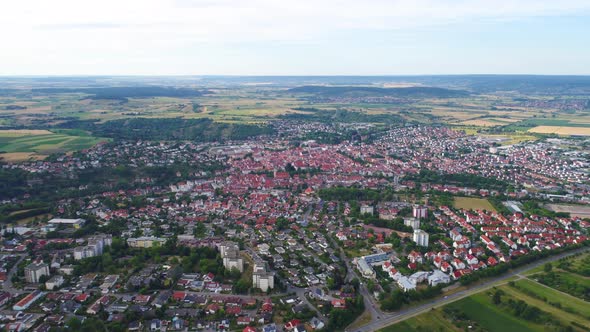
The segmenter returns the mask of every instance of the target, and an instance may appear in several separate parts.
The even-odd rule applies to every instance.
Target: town
[[[122,141],[103,143],[74,154],[63,154],[44,160],[1,165],[2,171],[27,180],[2,195],[6,226],[2,227],[0,317],[8,331],[94,328],[101,326],[111,331],[300,331],[343,330],[367,310],[373,322],[424,299],[442,298],[453,289],[500,275],[511,269],[543,258],[588,246],[589,219],[547,209],[545,203],[590,205],[588,152],[578,148],[578,138],[556,138],[506,145],[494,137],[471,135],[442,126],[411,125],[394,127],[371,137],[372,125],[358,123],[343,129],[359,132],[352,139],[333,144],[321,142],[342,129],[329,124],[292,122],[275,123],[279,135],[225,143]],[[15,211],[36,211],[44,212],[13,223]],[[49,207],[34,205],[41,197],[55,199]],[[305,139],[313,132],[317,139]]]
[[[590,46],[590,0],[539,1],[373,0],[365,1],[171,0],[33,1],[0,1],[0,29],[4,48],[0,58],[0,332],[590,332]]]

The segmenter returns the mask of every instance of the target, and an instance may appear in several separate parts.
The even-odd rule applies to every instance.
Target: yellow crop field
[[[12,152],[10,153],[0,153],[0,160],[2,160],[8,162],[18,162],[30,160],[42,160],[46,156],[42,156],[32,152]]]
[[[499,126],[505,124],[505,123],[498,122],[490,120],[482,119],[476,119],[474,120],[470,120],[461,122],[462,125],[470,125],[475,126],[488,127]]]
[[[0,130],[0,136],[6,137],[8,136],[12,137],[13,136],[19,136],[38,135],[44,135],[51,134],[53,133],[47,130],[25,129],[11,130],[13,129],[6,129],[4,130]]]
[[[536,133],[550,134],[567,135],[575,135],[590,136],[590,127],[579,127],[557,126],[538,126],[528,130],[529,132]]]

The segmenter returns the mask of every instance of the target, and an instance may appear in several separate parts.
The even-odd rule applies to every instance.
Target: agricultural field
[[[88,148],[93,146],[100,142],[106,141],[106,139],[97,138],[79,131],[72,131],[64,130],[52,132],[45,130],[0,130],[0,157],[6,161],[12,162],[32,159],[37,160],[42,159],[49,155],[54,153],[74,151]]]
[[[561,126],[538,126],[528,130],[528,132],[534,133],[549,134],[553,134],[569,136],[570,135],[586,136],[590,136],[590,127],[583,127]]]
[[[444,317],[444,313],[439,309],[435,309],[425,314],[416,316],[397,324],[382,329],[381,332],[410,332],[414,331],[418,332],[455,331],[462,331],[462,330]]]
[[[460,123],[461,125],[485,127],[491,127],[507,125],[508,124],[519,121],[520,120],[514,119],[492,118],[480,118],[482,119],[477,119],[464,121]]]
[[[582,255],[576,256],[569,259],[560,260],[557,267],[566,271],[586,277],[590,277],[590,254],[587,253]]]
[[[300,115],[294,119],[317,121],[317,115],[323,112],[340,110],[359,114],[336,120],[342,122],[351,121],[396,124],[402,121],[427,124],[445,124],[466,130],[468,134],[507,135],[509,139],[499,144],[506,145],[531,140],[546,134],[585,134],[590,128],[590,117],[582,110],[570,110],[552,106],[553,96],[536,96],[497,94],[493,92],[455,94],[448,98],[443,94],[420,94],[400,96],[390,99],[374,94],[381,91],[369,91],[367,96],[338,90],[328,93],[309,89],[309,85],[290,79],[282,83],[272,82],[253,84],[249,82],[213,84],[178,82],[179,86],[172,88],[136,86],[144,84],[154,84],[150,79],[139,79],[131,85],[136,87],[113,86],[113,82],[118,80],[112,78],[101,84],[89,80],[86,84],[92,87],[106,85],[107,92],[98,93],[95,89],[64,82],[52,91],[43,91],[44,83],[31,82],[31,87],[37,85],[38,91],[22,89],[22,85],[17,85],[17,92],[0,96],[0,128],[20,128],[51,129],[61,126],[68,128],[84,128],[68,122],[91,121],[101,124],[114,120],[138,118],[156,118],[210,119],[217,122],[233,124],[264,124],[271,123],[287,115]],[[385,82],[378,86],[390,88],[427,87],[414,82]],[[20,155],[4,156],[17,159],[37,156],[32,153],[19,151]],[[306,87],[310,90],[306,93],[295,93],[293,88]],[[317,114],[300,109],[317,109]],[[356,88],[375,88],[375,86],[360,86]],[[460,86],[450,88],[462,91]]]
[[[555,212],[565,212],[569,213],[573,217],[590,218],[590,206],[580,205],[557,204],[548,204],[544,207]]]
[[[498,332],[511,331],[538,331],[559,330],[567,327],[574,331],[587,331],[590,327],[589,306],[583,301],[544,287],[528,280],[518,280],[514,286],[505,285],[475,294],[463,299],[414,317],[381,330],[382,332],[405,331],[461,331],[465,330]]]
[[[12,223],[21,226],[26,225],[33,221],[38,220],[47,220],[51,218],[52,214],[48,213],[47,210],[48,209],[41,208],[37,209],[30,209],[24,210],[14,211],[8,214],[8,218],[10,219]]]
[[[455,208],[460,208],[468,210],[472,209],[473,210],[479,210],[496,211],[495,209],[487,199],[467,197],[455,197],[454,200],[454,204],[453,204]]]
[[[480,135],[479,136],[485,139],[492,140],[496,140],[498,144],[503,146],[517,144],[523,142],[530,141],[534,141],[538,139],[538,138],[532,135],[521,134],[517,133],[511,133],[513,134],[490,135],[492,134]]]
[[[528,279],[523,279],[515,282],[515,288],[522,292],[535,298],[543,300],[553,306],[560,308],[569,313],[577,315],[587,320],[590,319],[590,305],[586,302],[580,299],[565,293],[561,292]]]
[[[587,301],[590,301],[590,278],[563,270],[559,270],[546,273],[542,273],[531,275],[530,278],[542,284],[557,290],[561,292],[569,294]]]
[[[448,305],[444,308],[449,312],[455,312],[454,322],[465,322],[471,326],[476,323],[484,329],[491,332],[516,331],[542,331],[542,329],[535,329],[533,325],[516,317],[494,305],[491,300],[491,295],[487,292],[482,292]]]
[[[575,298],[571,301],[568,301],[571,297],[566,298],[566,295],[558,295],[551,293],[551,295],[555,295],[556,297],[547,298],[541,295],[543,291],[539,291],[536,289],[542,289],[542,285],[538,285],[533,291],[519,289],[521,288],[510,286],[504,286],[500,288],[504,292],[515,299],[522,300],[531,306],[534,306],[560,320],[564,323],[574,322],[579,326],[590,328],[590,316],[586,315],[587,310],[585,302]],[[566,302],[567,306],[561,305]]]

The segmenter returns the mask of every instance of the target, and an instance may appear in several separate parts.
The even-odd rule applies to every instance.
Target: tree
[[[290,224],[289,220],[283,217],[278,217],[275,224],[278,230],[283,230],[288,228]]]
[[[551,263],[546,263],[544,266],[544,272],[548,273],[551,272],[553,267]]]
[[[326,280],[326,285],[330,290],[334,290],[336,288],[335,285],[334,279],[330,277],[329,276]]]
[[[39,277],[39,282],[40,284],[44,284],[47,280],[49,280],[50,277],[46,275],[43,275]]]
[[[232,279],[236,280],[241,277],[241,272],[236,267],[232,267],[229,271],[229,277]]]
[[[73,317],[67,321],[65,325],[70,329],[73,331],[79,331],[81,327],[81,323],[79,319],[77,317]]]
[[[499,305],[502,301],[501,296],[502,296],[501,291],[496,291],[493,295],[493,296],[492,300],[495,305]]]
[[[243,294],[247,293],[251,285],[249,282],[243,279],[241,279],[235,284],[234,289],[234,290],[236,293]]]
[[[200,222],[198,223],[197,223],[194,229],[194,233],[195,237],[200,238],[201,238],[205,237],[207,229],[206,228],[204,224],[205,223]]]

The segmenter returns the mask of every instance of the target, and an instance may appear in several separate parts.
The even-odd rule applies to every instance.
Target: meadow
[[[590,307],[584,301],[542,286],[530,280],[520,280],[515,282],[515,286],[505,285],[478,293],[444,306],[419,315],[382,329],[381,332],[405,331],[461,331],[465,330],[498,332],[511,331],[536,331],[559,330],[567,327],[574,331],[585,331],[590,328]],[[495,302],[493,294],[498,291],[501,295],[499,302]],[[520,311],[516,308],[524,305],[528,306],[528,310]],[[522,304],[517,304],[523,300]]]
[[[523,279],[515,282],[516,289],[517,289],[522,293],[529,294],[533,294],[532,296],[538,299],[544,300],[551,305],[558,307],[565,311],[579,316],[588,320],[590,319],[590,305],[586,302],[580,299],[565,293],[561,292],[528,279]]]
[[[389,326],[381,330],[381,332],[410,332],[414,331],[416,332],[457,331],[462,331],[462,330],[444,317],[444,313],[439,309],[434,309],[425,314],[419,315],[394,325]]]
[[[558,275],[561,282],[555,285],[545,285],[536,280],[540,276],[546,274],[544,265],[529,270],[503,284],[426,312],[390,326],[381,330],[382,332],[405,331],[499,331],[558,331],[563,330],[578,331],[590,331],[590,306],[588,302],[579,297],[572,295],[566,284],[581,287],[590,287],[590,279],[582,274],[589,271],[590,253],[585,253],[563,259],[552,263],[554,273]],[[500,301],[495,301],[493,296],[498,290],[500,295]],[[523,303],[527,305],[529,309],[523,311]]]
[[[60,153],[85,149],[107,140],[88,135],[79,131],[69,131],[65,130],[53,132],[45,130],[0,130],[0,158],[12,162],[32,159],[36,160],[45,158],[45,157],[54,153]]]
[[[471,296],[448,305],[447,308],[465,315],[467,322],[471,326],[476,323],[486,330],[491,332],[516,331],[541,331],[544,329],[537,329],[530,323],[523,321],[499,308],[491,302],[491,297],[487,292],[483,292]]]
[[[479,210],[496,211],[495,209],[487,199],[468,197],[455,197],[454,200],[454,204],[453,204],[455,208],[461,208],[467,210]]]

